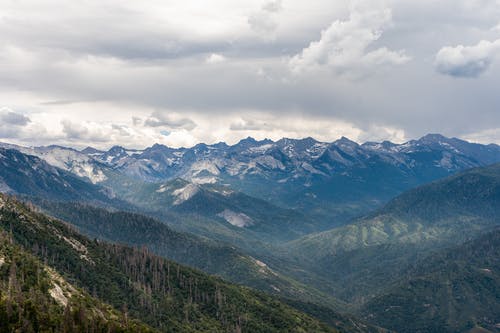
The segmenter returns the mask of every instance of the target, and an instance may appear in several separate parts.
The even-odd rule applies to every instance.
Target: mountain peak
[[[122,146],[115,145],[109,149],[107,153],[113,155],[121,155],[121,154],[125,153],[125,148],[121,147]]]
[[[248,136],[248,137],[239,141],[235,146],[240,146],[247,147],[261,145],[266,144],[273,143],[273,141],[269,139],[260,140],[260,141],[257,140],[252,137]]]
[[[81,153],[86,154],[92,154],[103,153],[103,151],[97,149],[90,146],[87,146],[86,148],[80,151]]]
[[[429,143],[438,143],[440,142],[449,140],[449,138],[437,133],[430,133],[420,138],[418,141]]]
[[[244,145],[253,144],[257,143],[257,140],[250,136],[247,136],[249,137],[240,140],[237,144],[238,145]]]
[[[341,146],[345,146],[356,147],[360,145],[357,142],[353,141],[348,138],[344,136],[341,137],[341,138],[333,142],[334,145]]]

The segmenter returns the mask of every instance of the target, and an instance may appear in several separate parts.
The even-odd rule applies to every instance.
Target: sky
[[[402,142],[433,132],[483,143],[500,143],[500,0],[371,0],[367,1],[229,0],[72,1],[52,0],[0,0],[0,141],[28,145],[60,144],[80,148],[88,146],[107,149],[115,144],[140,149],[158,142],[175,147],[224,141],[232,144],[249,135],[258,139],[301,138],[310,136],[322,141],[334,141],[343,135],[357,142],[388,140]]]

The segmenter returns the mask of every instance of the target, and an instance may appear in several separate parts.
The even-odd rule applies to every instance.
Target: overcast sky
[[[277,0],[273,1],[203,0],[111,1],[0,0],[0,141],[30,145],[60,144],[78,147],[91,146],[106,148],[116,144],[140,149],[157,142],[173,146],[190,146],[200,142],[213,143],[221,141],[233,143],[244,137],[279,139],[283,137],[299,138],[311,136],[324,141],[332,141],[344,135],[358,142],[388,140],[400,142],[430,133],[440,133],[485,143],[500,142],[500,0],[411,0],[385,1]]]

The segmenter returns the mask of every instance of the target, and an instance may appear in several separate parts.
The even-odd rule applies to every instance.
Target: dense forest
[[[335,330],[275,299],[262,293],[243,287],[232,285],[220,279],[180,265],[152,254],[146,248],[135,249],[84,238],[69,226],[39,213],[35,213],[27,207],[10,198],[1,197],[0,226],[17,247],[31,253],[34,262],[40,261],[60,274],[69,285],[80,288],[89,294],[109,304],[115,309],[122,310],[120,315],[129,318],[139,318],[145,323],[163,332],[335,332]],[[41,316],[42,299],[27,297],[28,302],[35,303],[34,313]],[[41,285],[35,289],[46,293],[50,281],[48,277],[40,280]],[[34,272],[19,275],[34,279],[39,275]],[[2,271],[11,270],[12,264],[3,264]],[[70,306],[66,312],[75,313],[79,308]],[[71,296],[67,304],[73,304],[74,300]],[[1,289],[9,293],[9,287]],[[64,317],[64,308],[60,315]],[[7,271],[6,276],[13,275]],[[29,294],[29,287],[25,287]]]

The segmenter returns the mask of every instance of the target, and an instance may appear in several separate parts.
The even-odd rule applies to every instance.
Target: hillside
[[[500,211],[500,164],[495,164],[487,167],[472,169],[456,175],[410,190],[395,198],[382,208],[374,213],[354,221],[348,225],[318,234],[309,235],[301,239],[290,243],[291,247],[300,252],[304,251],[318,255],[327,255],[342,251],[348,251],[358,248],[389,243],[430,243],[451,241],[456,242],[463,241],[477,233],[496,225],[500,222],[498,218]]]
[[[283,275],[269,267],[265,262],[247,254],[236,248],[219,242],[185,233],[174,231],[166,225],[154,219],[137,214],[118,211],[114,212],[84,204],[46,201],[40,200],[35,203],[51,214],[75,226],[81,232],[89,237],[125,244],[137,247],[145,247],[155,254],[204,271],[211,274],[215,274],[229,281],[264,291],[282,297],[311,302],[321,302],[324,306],[339,307],[339,303],[332,298],[328,297],[309,287]]]
[[[188,216],[189,218],[179,218],[178,228],[192,229],[195,233],[199,225],[189,226],[197,216],[208,220],[212,227],[211,232],[217,237],[224,233],[245,235],[246,238],[253,238],[268,241],[286,241],[321,229],[317,222],[298,211],[279,207],[267,201],[249,196],[230,187],[210,184],[195,184],[179,178],[159,183],[150,183],[134,180],[124,177],[111,177],[102,184],[113,188],[117,197],[132,204],[146,213],[160,215],[167,213],[179,216]]]
[[[26,251],[23,247],[16,244],[11,235],[0,228],[0,332],[131,332],[155,332],[155,330],[136,320],[128,319],[126,313],[114,309],[110,306],[91,296],[83,290],[72,285],[53,269],[41,262],[39,258]]]
[[[496,164],[482,168],[476,168],[417,188],[406,192],[392,200],[384,207],[369,215],[353,221],[351,224],[322,233],[309,235],[288,244],[289,256],[295,258],[297,264],[313,275],[313,280],[308,283],[346,302],[361,305],[371,298],[383,292],[387,285],[404,274],[404,269],[420,259],[428,255],[430,251],[460,244],[494,228],[499,225],[500,189],[500,165]],[[292,270],[289,275],[300,280],[304,274],[295,274]]]
[[[496,230],[470,242],[439,252],[419,261],[412,267],[403,273],[403,277],[391,285],[384,294],[371,300],[361,308],[364,316],[374,322],[399,332],[468,332],[472,329],[482,328],[490,332],[500,332],[500,230]]]
[[[71,284],[88,291],[117,308],[126,308],[130,318],[140,318],[145,322],[162,331],[169,332],[225,332],[229,330],[248,332],[334,332],[335,330],[269,296],[250,289],[229,284],[219,279],[150,254],[146,249],[139,250],[90,240],[78,234],[66,225],[31,210],[9,198],[1,196],[1,227],[9,232],[16,243],[24,247],[52,267]],[[364,326],[351,326],[347,331],[365,331]]]
[[[11,193],[56,200],[75,200],[106,204],[112,203],[112,193],[101,187],[92,184],[71,173],[51,165],[44,160],[34,156],[24,154],[14,149],[10,149],[0,148],[0,191],[3,193]]]

